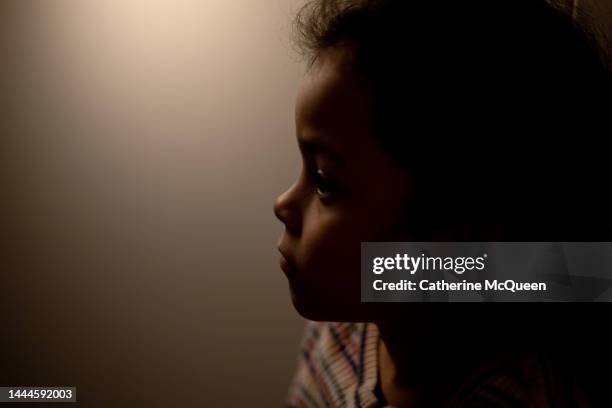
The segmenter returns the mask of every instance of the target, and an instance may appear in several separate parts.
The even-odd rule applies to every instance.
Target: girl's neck
[[[445,406],[461,386],[485,367],[494,362],[507,357],[501,353],[493,351],[479,342],[468,344],[464,333],[440,330],[441,322],[422,322],[417,327],[408,322],[388,321],[376,322],[380,333],[379,352],[379,379],[381,389],[387,404],[398,407],[418,407]]]

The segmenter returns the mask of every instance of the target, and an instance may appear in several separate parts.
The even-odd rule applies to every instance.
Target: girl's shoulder
[[[450,406],[455,407],[467,408],[484,406],[491,407],[553,407],[557,408],[582,407],[592,407],[571,374],[559,368],[556,363],[545,355],[535,352],[516,354],[496,366],[491,366],[489,371],[483,371],[480,376],[476,376],[468,380],[458,392]]]
[[[372,408],[385,406],[376,393],[378,361],[377,349],[379,337],[378,328],[372,323],[316,322],[308,321],[305,326],[304,335],[301,343],[295,372],[286,401],[287,407],[355,407]],[[491,407],[590,407],[583,395],[563,372],[556,367],[553,361],[538,353],[520,353],[508,355],[499,361],[492,361],[488,366],[465,381],[447,406],[456,408]]]

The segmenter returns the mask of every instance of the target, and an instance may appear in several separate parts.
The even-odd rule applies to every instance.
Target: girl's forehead
[[[392,164],[375,136],[374,113],[372,102],[359,75],[349,69],[340,66],[332,60],[328,60],[314,70],[310,71],[304,79],[296,103],[296,130],[298,141],[303,150],[313,151],[302,147],[309,144],[325,145],[327,149],[334,152],[341,160],[346,171],[350,171],[356,179],[365,180],[376,175],[395,180],[399,179]],[[364,173],[371,173],[370,165],[378,170],[369,176]]]
[[[365,91],[365,87],[361,79],[352,69],[335,58],[324,58],[306,74],[299,89],[296,101],[295,113],[298,132],[303,128],[307,128],[313,131],[321,131],[325,133],[344,133],[354,128],[369,129],[373,110],[371,105],[371,101]]]

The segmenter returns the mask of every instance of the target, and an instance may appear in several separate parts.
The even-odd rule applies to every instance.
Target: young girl
[[[286,228],[279,241],[281,266],[289,281],[293,305],[308,322],[287,404],[292,407],[523,407],[610,406],[589,374],[571,349],[579,333],[595,334],[592,321],[572,315],[577,309],[553,309],[538,305],[450,304],[360,303],[360,243],[366,241],[599,241],[610,237],[609,202],[605,198],[608,170],[602,141],[611,110],[612,90],[610,74],[591,34],[576,24],[567,11],[542,0],[491,1],[315,0],[304,5],[296,21],[297,42],[308,58],[308,70],[297,98],[295,113],[297,140],[303,159],[303,169],[296,182],[276,200],[274,211]]]

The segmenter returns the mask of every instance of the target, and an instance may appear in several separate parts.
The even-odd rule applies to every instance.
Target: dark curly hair
[[[294,21],[294,42],[307,60],[309,68],[317,64],[321,55],[332,49],[344,49],[348,61],[362,77],[375,103],[376,135],[389,156],[413,175],[421,200],[411,210],[420,214],[422,238],[431,227],[469,224],[482,226],[502,220],[508,240],[603,240],[610,237],[609,202],[605,198],[609,172],[603,149],[612,108],[612,79],[606,53],[609,49],[593,29],[581,24],[565,8],[544,0],[411,1],[407,0],[313,0],[302,7]]]

